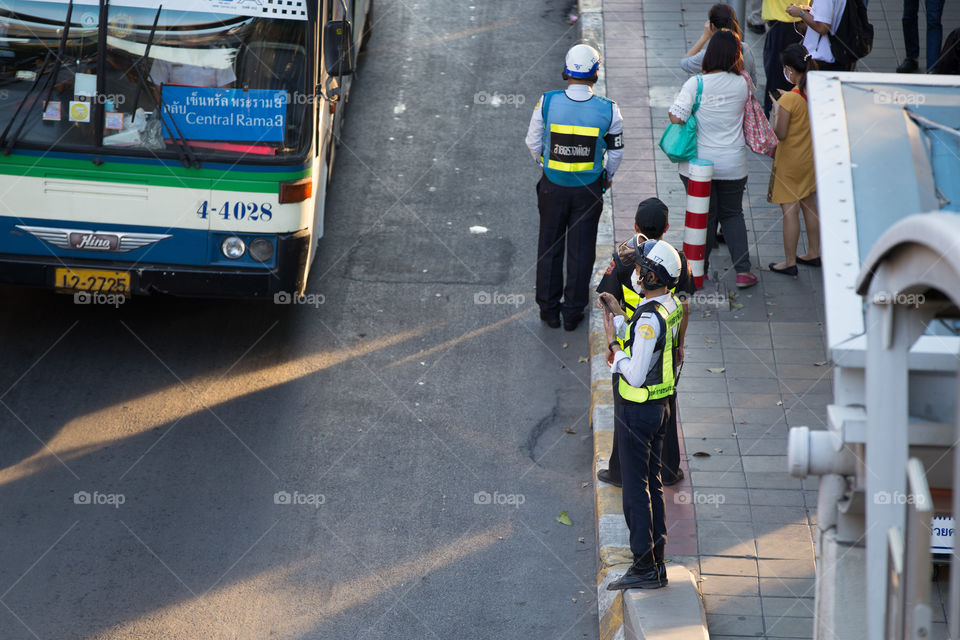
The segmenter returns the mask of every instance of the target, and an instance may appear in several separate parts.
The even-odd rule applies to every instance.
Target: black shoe
[[[685,475],[682,469],[678,469],[676,473],[669,476],[662,480],[662,486],[671,486],[679,482],[684,479]]]
[[[715,236],[717,244],[718,243],[725,243],[725,239],[723,233],[718,230]]]
[[[912,58],[906,58],[896,69],[896,73],[915,73],[919,68],[918,59]]]
[[[797,255],[796,262],[808,266],[818,267],[822,267],[822,262],[820,257],[812,259],[805,259],[798,256]]]
[[[764,23],[758,24],[753,24],[748,21],[747,26],[749,30],[759,35],[763,35],[766,31],[766,27]]]
[[[575,330],[580,323],[584,318],[584,314],[580,314],[572,318],[564,318],[563,323],[564,329],[567,331],[571,331]]]
[[[641,556],[635,556],[634,562],[621,578],[608,584],[606,588],[611,591],[636,588],[645,589],[656,589],[662,587],[657,568],[653,560],[653,553],[650,552]]]
[[[653,554],[653,558],[661,586],[667,586],[668,584],[667,574],[665,565],[664,554],[664,543],[660,543],[654,547]]]
[[[796,265],[785,267],[781,269],[776,268],[775,263],[770,263],[768,266],[769,270],[773,272],[796,277],[798,274],[798,269]]]
[[[620,479],[616,479],[610,474],[609,469],[600,469],[597,473],[597,479],[608,484],[618,487],[622,488],[622,482]]]
[[[540,318],[548,327],[553,328],[559,328],[561,324],[560,320],[560,316],[558,312],[550,312],[540,311]]]

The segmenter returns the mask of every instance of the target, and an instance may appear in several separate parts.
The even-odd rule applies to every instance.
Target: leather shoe
[[[580,323],[584,317],[582,313],[572,318],[564,318],[563,323],[564,329],[567,331],[571,331],[575,330]]]
[[[682,469],[678,469],[676,473],[671,475],[665,479],[662,480],[662,486],[671,486],[679,482],[684,479],[685,475]]]
[[[664,543],[660,543],[653,548],[653,558],[659,580],[661,586],[667,586],[668,584],[667,574],[665,566],[664,553]]]
[[[919,67],[918,60],[914,58],[906,58],[896,69],[896,73],[915,73]]]
[[[608,484],[618,487],[622,488],[622,482],[619,478],[615,478],[610,474],[609,469],[600,469],[597,473],[597,479]]]
[[[818,267],[822,267],[822,261],[819,256],[815,258],[811,259],[807,259],[797,256],[796,259],[797,263],[802,264],[808,266]]]
[[[561,323],[560,321],[560,317],[558,312],[550,312],[540,311],[540,318],[548,327],[553,328],[559,328]]]
[[[611,591],[636,588],[645,589],[656,589],[662,587],[656,565],[653,560],[653,553],[649,552],[640,556],[635,556],[634,561],[625,574],[619,579],[608,584],[606,588]]]

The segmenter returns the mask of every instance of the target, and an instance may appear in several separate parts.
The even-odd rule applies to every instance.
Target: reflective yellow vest
[[[655,310],[661,324],[661,331],[655,349],[660,349],[659,361],[650,369],[642,387],[631,386],[622,374],[618,374],[618,391],[621,398],[631,402],[640,403],[667,397],[673,394],[675,386],[674,352],[677,345],[675,337],[683,316],[683,309],[675,295],[670,292],[678,308],[670,314],[663,305],[655,301],[651,301],[637,308],[634,314],[637,320],[643,312]],[[623,343],[623,352],[630,357],[635,336],[636,320],[628,324],[626,337]]]

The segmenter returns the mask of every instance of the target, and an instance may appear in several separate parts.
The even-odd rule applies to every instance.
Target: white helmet
[[[636,264],[641,268],[641,279],[646,289],[651,290],[657,289],[665,286],[669,288],[676,286],[681,272],[681,259],[675,248],[667,242],[660,240],[648,240],[637,246]]]
[[[572,78],[583,79],[588,79],[593,77],[597,72],[601,63],[601,55],[597,49],[587,44],[581,43],[575,45],[568,50],[565,59],[564,71],[566,75]]]

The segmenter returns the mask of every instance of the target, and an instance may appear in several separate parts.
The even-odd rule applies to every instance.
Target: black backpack
[[[869,54],[872,49],[874,34],[874,27],[868,20],[866,7],[863,0],[847,0],[840,20],[834,33],[829,36],[832,53],[838,65],[850,65]]]

